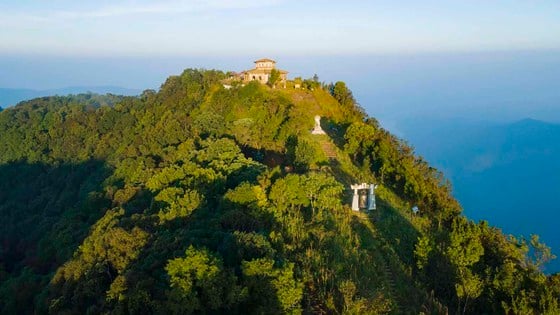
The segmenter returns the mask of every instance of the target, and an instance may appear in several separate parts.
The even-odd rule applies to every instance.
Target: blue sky
[[[0,0],[0,54],[16,54],[73,56],[106,56],[263,55],[279,54],[308,55],[392,53],[497,51],[506,50],[560,50],[560,1],[495,0],[441,1],[430,0],[418,1],[284,1],[280,0],[140,1],[78,1],[62,0],[40,1],[34,0],[9,1]]]

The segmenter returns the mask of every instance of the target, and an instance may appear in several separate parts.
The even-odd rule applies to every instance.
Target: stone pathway
[[[321,147],[325,154],[327,158],[332,159],[336,159],[337,157],[336,149],[335,146],[330,140],[326,139],[325,140],[321,140],[320,143]]]
[[[398,302],[396,298],[396,288],[393,271],[389,268],[388,263],[383,258],[384,264],[383,269],[385,277],[385,282],[388,286],[388,288],[387,288],[390,298],[394,301],[396,305],[395,304],[396,309],[393,309],[393,313],[399,314],[403,313]]]

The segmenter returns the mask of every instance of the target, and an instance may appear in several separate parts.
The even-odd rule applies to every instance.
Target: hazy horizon
[[[519,1],[507,4],[478,0],[465,2],[417,1],[378,1],[366,2],[354,0],[342,2],[267,0],[246,0],[236,1],[222,0],[200,1],[156,0],[128,0],[85,2],[62,0],[45,2],[35,1],[0,3],[0,27],[11,32],[0,32],[0,53],[30,54],[40,52],[45,55],[124,56],[223,55],[225,50],[231,55],[271,55],[332,55],[358,52],[363,54],[382,53],[455,52],[527,50],[554,50],[560,48],[560,21],[557,16],[560,5],[557,1],[546,0],[536,3]]]
[[[525,118],[532,118],[552,122],[560,122],[560,90],[555,82],[560,82],[560,53],[552,51],[503,51],[499,52],[392,54],[313,56],[298,56],[290,55],[266,56],[276,59],[279,67],[288,71],[291,78],[298,76],[307,78],[317,74],[320,80],[326,82],[345,81],[352,90],[357,100],[369,114],[377,118],[391,130],[399,134],[398,121],[411,117],[451,118],[464,117],[500,121],[513,121]],[[182,57],[144,57],[140,58],[108,57],[99,58],[87,57],[11,55],[0,55],[0,67],[5,75],[0,77],[0,88],[16,88],[44,90],[81,86],[113,86],[135,90],[158,89],[168,76],[178,74],[186,68],[199,68],[240,71],[252,67],[252,61],[264,55],[253,54],[240,56]]]
[[[251,67],[253,60],[263,57],[276,58],[279,67],[290,71],[291,76],[311,77],[316,72],[322,81],[346,81],[363,104],[376,100],[384,107],[400,107],[391,100],[396,93],[411,93],[407,97],[430,102],[439,101],[419,92],[423,88],[433,94],[436,84],[446,93],[442,100],[452,99],[453,95],[480,91],[481,84],[495,83],[502,87],[495,99],[502,101],[504,89],[530,87],[545,79],[557,79],[560,66],[560,21],[556,14],[560,9],[560,3],[553,1],[502,3],[479,0],[445,3],[438,1],[382,1],[366,2],[354,0],[341,3],[312,1],[258,0],[228,1],[127,0],[86,2],[63,0],[44,2],[33,0],[24,2],[0,3],[0,27],[11,31],[0,33],[0,87],[40,89],[108,85],[137,89],[158,88],[168,76],[190,67],[241,70]],[[540,92],[552,93],[545,86]],[[498,84],[505,78],[509,83]],[[535,73],[546,78],[536,78]]]

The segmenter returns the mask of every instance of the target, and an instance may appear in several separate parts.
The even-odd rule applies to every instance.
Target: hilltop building
[[[243,71],[234,75],[232,79],[236,79],[241,81],[244,83],[248,83],[252,81],[257,81],[263,84],[268,84],[270,76],[273,70],[277,70],[279,74],[279,78],[275,85],[280,86],[286,87],[287,77],[287,71],[278,69],[276,67],[276,61],[266,58],[265,58],[254,61],[255,65],[255,69],[247,70]]]

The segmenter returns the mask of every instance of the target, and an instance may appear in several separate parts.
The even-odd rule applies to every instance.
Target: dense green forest
[[[191,313],[270,314],[297,313],[341,314],[560,314],[560,275],[544,275],[539,269],[554,256],[536,237],[518,240],[483,222],[475,223],[464,217],[443,175],[415,154],[412,148],[386,131],[363,112],[344,83],[324,84],[315,79],[303,80],[302,88],[275,89],[255,83],[225,89],[220,82],[228,76],[224,72],[188,69],[178,76],[170,76],[158,91],[146,90],[138,97],[87,95],[38,98],[0,112],[0,314],[187,314]],[[378,209],[367,213],[350,210],[350,183],[377,182]],[[315,115],[320,115],[326,135],[311,135]],[[415,205],[421,210],[416,215],[410,210]]]

